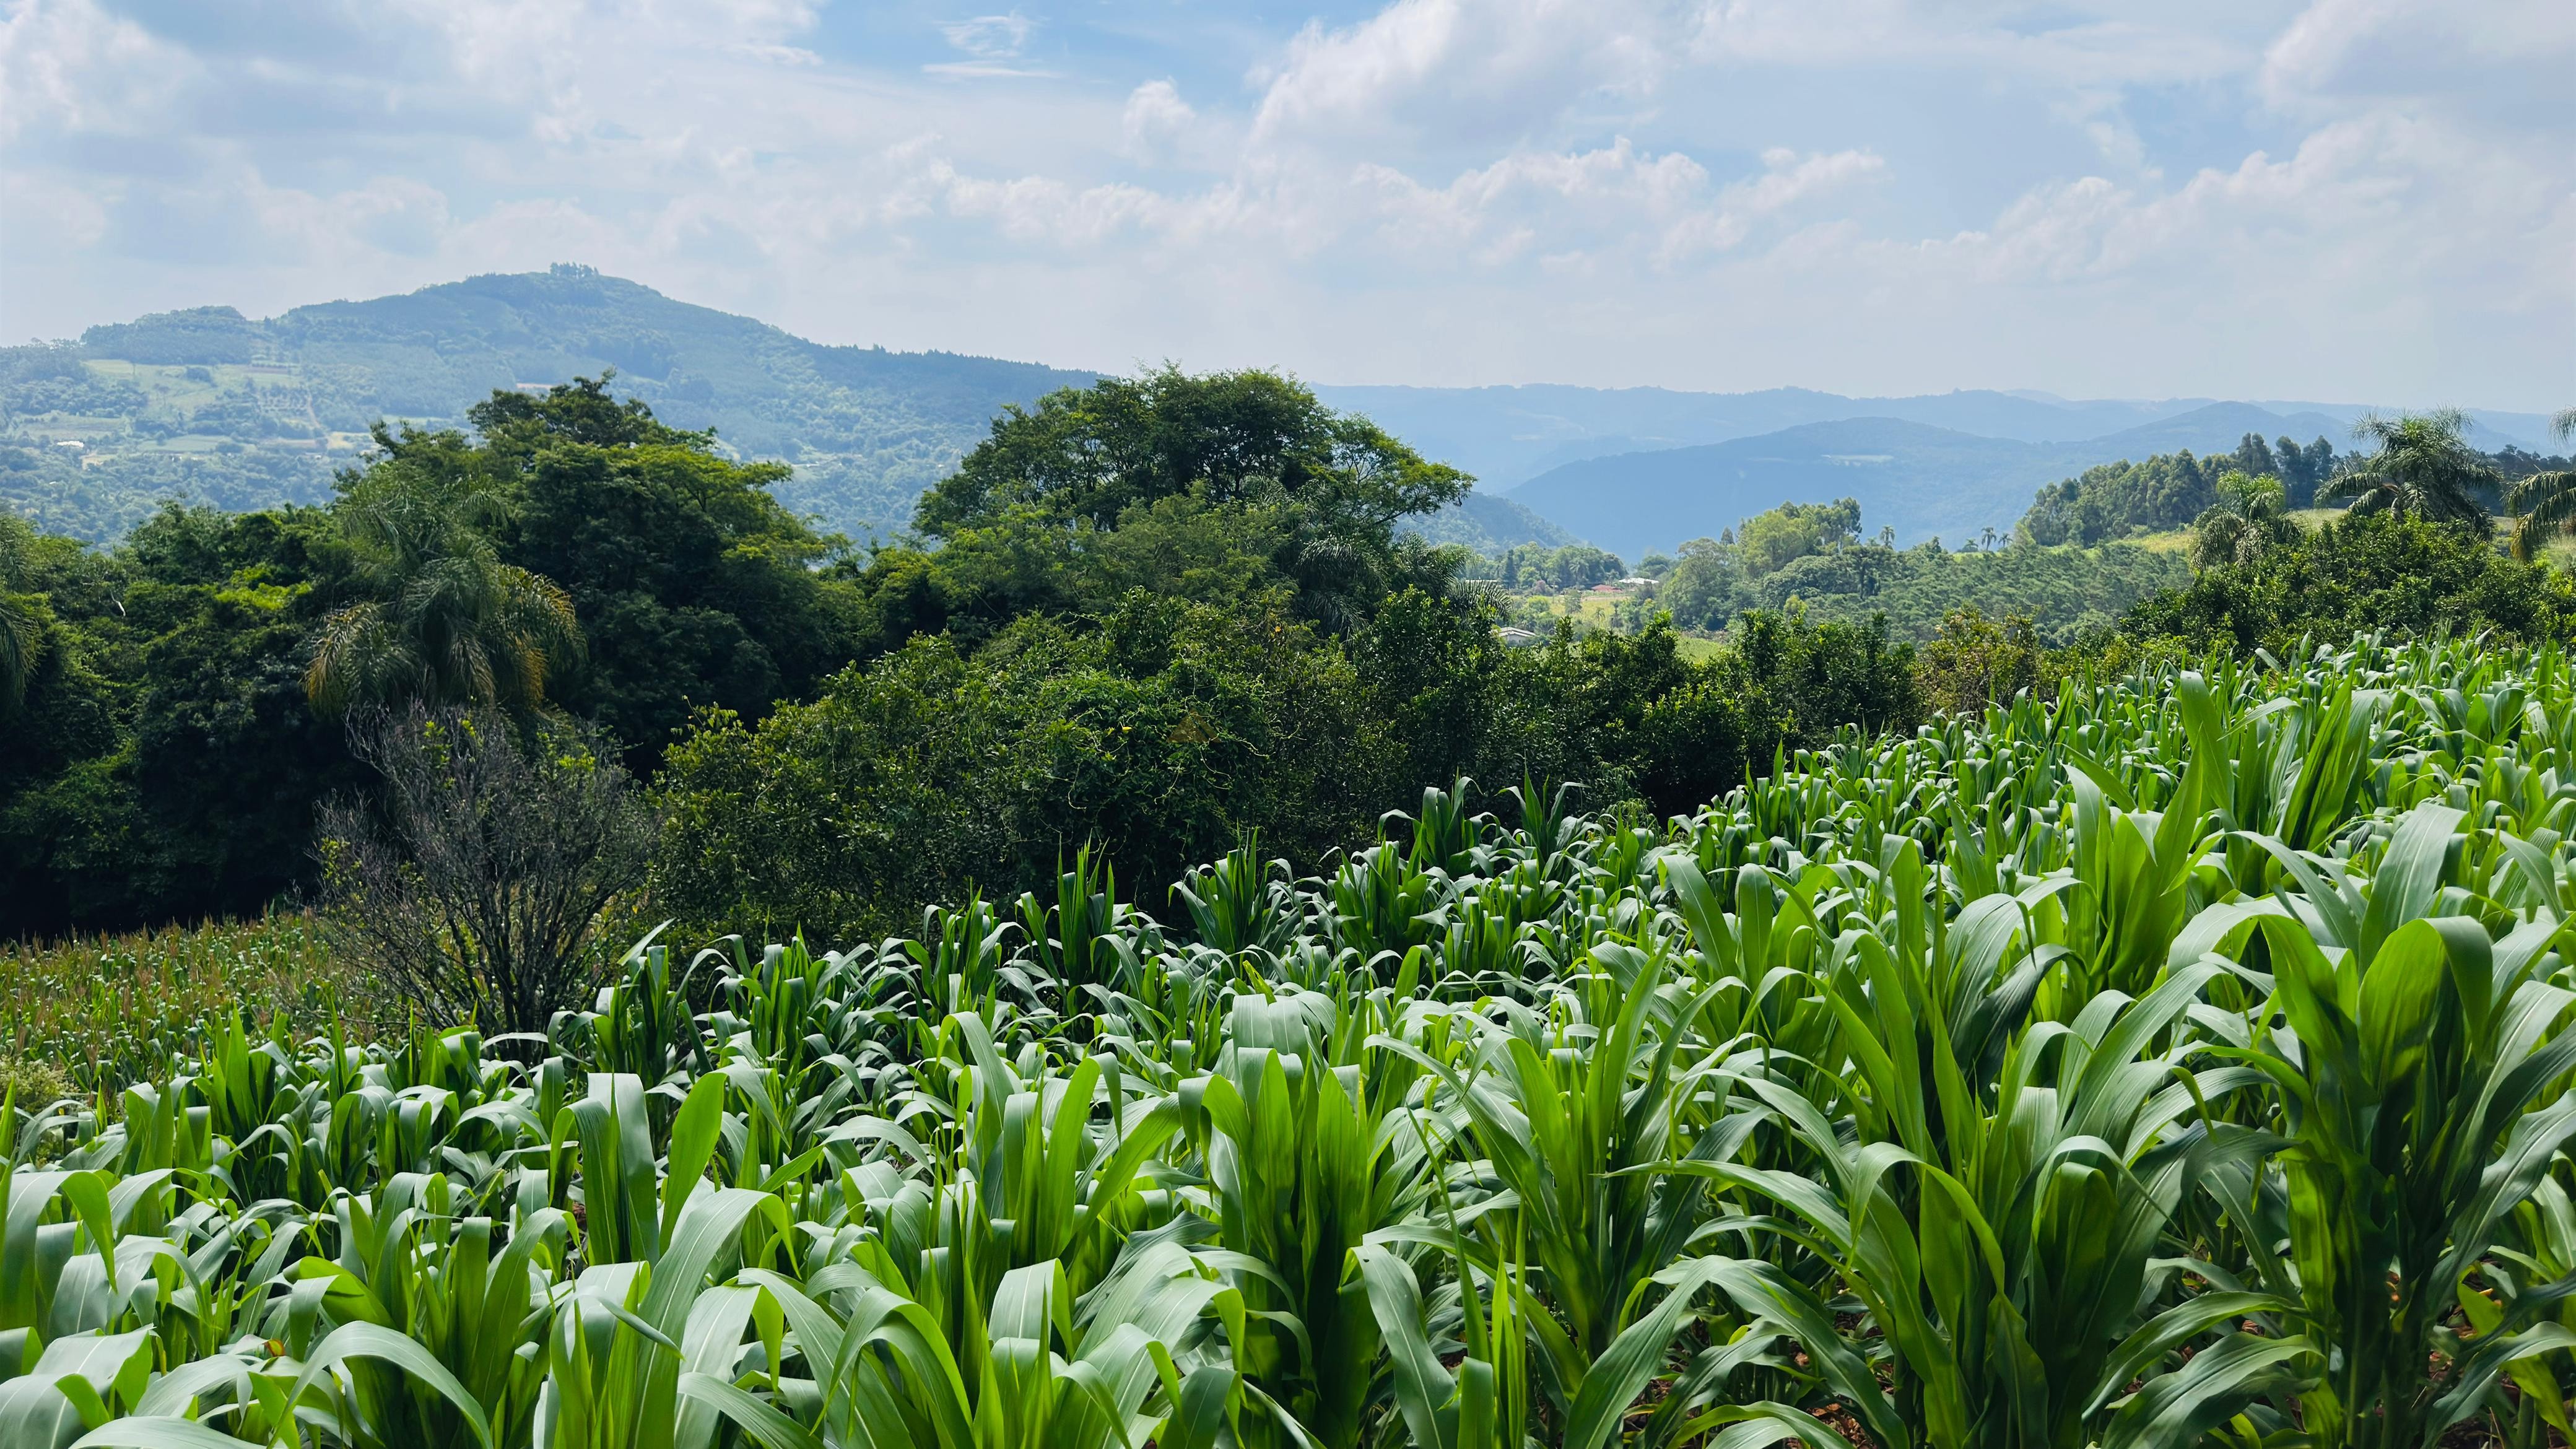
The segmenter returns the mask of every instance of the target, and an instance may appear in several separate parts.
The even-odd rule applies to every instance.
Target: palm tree
[[[2469,419],[2457,409],[2446,409],[2392,419],[2370,414],[2355,424],[2354,436],[2378,444],[2374,452],[2318,492],[2319,503],[2350,498],[2349,513],[2385,512],[2439,522],[2484,525],[2489,513],[2474,490],[2500,484],[2500,474],[2463,440]]]
[[[507,512],[496,492],[399,460],[382,465],[351,489],[338,506],[363,582],[374,596],[336,611],[321,628],[305,681],[310,699],[329,714],[357,706],[418,702],[432,707],[494,705],[523,713],[543,708],[548,675],[581,656],[581,636],[570,600],[554,582],[502,561],[486,528]]]
[[[2286,515],[2286,490],[2280,479],[2271,475],[2253,476],[2232,468],[2221,475],[2217,487],[2220,499],[2194,521],[2188,546],[2189,560],[2196,570],[2223,564],[2242,566],[2254,563],[2270,548],[2287,545],[2298,537],[2298,526]]]
[[[2531,475],[2516,481],[2508,491],[2505,501],[2517,520],[2512,545],[2514,558],[2530,563],[2541,539],[2552,533],[2576,533],[2576,471],[2562,470]],[[2576,433],[2576,407],[2557,412],[2550,423],[2553,435],[2563,443]]]

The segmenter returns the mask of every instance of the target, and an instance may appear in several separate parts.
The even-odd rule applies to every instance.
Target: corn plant
[[[2576,1378],[2576,1005],[2566,948],[2576,906],[2576,681],[2556,651],[2371,638],[2082,678],[1897,736],[1844,735],[1673,821],[1524,781],[1502,825],[1455,780],[1310,880],[1245,841],[1168,892],[1189,924],[1168,932],[1084,849],[1045,893],[931,907],[916,938],[820,946],[638,942],[590,1004],[543,1035],[486,1039],[471,1021],[366,1024],[247,1001],[111,1021],[124,995],[0,1027],[0,1041],[56,1044],[40,1101],[0,1091],[0,1445],[659,1449],[1615,1449],[1871,1444],[1880,1449],[2395,1449],[2473,1435],[2528,1449],[2567,1438]]]

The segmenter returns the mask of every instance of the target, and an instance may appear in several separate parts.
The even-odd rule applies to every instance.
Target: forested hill
[[[861,539],[906,527],[918,496],[980,440],[1001,408],[1095,380],[1093,373],[960,354],[818,344],[753,319],[675,300],[643,285],[568,264],[540,273],[478,276],[397,296],[305,306],[259,321],[228,307],[198,308],[90,328],[79,341],[0,348],[0,503],[48,532],[104,541],[120,536],[173,495],[240,511],[327,498],[332,471],[354,462],[377,418],[451,427],[495,389],[531,390],[614,369],[617,393],[646,401],[657,418],[687,429],[715,428],[723,452],[795,465],[776,492],[791,509]],[[1573,535],[1504,500],[1476,494],[1416,525],[1435,539],[1487,547],[1572,541]]]
[[[728,452],[795,463],[797,476],[780,490],[789,506],[853,531],[902,525],[917,495],[983,436],[999,408],[1093,380],[1093,374],[988,358],[816,344],[752,319],[678,301],[636,283],[567,264],[543,273],[481,276],[392,297],[300,307],[263,321],[215,306],[92,328],[77,342],[0,350],[0,426],[21,440],[0,483],[39,527],[96,538],[118,533],[173,491],[236,508],[323,497],[330,473],[364,445],[364,430],[379,417],[451,426],[492,390],[543,386],[614,368],[619,392],[646,400],[657,416],[684,428],[714,427]]]
[[[264,321],[212,306],[90,328],[78,341],[0,348],[0,505],[47,532],[109,542],[176,496],[238,512],[327,498],[333,472],[356,461],[377,418],[451,427],[495,389],[533,390],[614,369],[616,389],[678,427],[716,429],[722,452],[794,465],[775,491],[792,511],[859,539],[904,528],[918,497],[985,435],[1000,409],[1093,380],[1090,372],[949,353],[816,344],[765,322],[683,302],[580,265],[472,278],[395,296],[301,306]],[[1326,403],[1367,415],[1429,456],[1479,476],[1480,491],[1409,528],[1483,549],[1587,540],[1631,557],[1718,529],[1782,500],[1855,496],[1905,540],[2008,528],[2042,486],[2116,460],[2234,448],[2241,435],[2343,436],[2353,409],[2332,405],[2093,401],[1985,392],[1864,400],[1793,388],[1738,394],[1538,386],[1507,388],[1319,387]],[[2480,447],[2540,437],[2543,418],[2479,412]]]

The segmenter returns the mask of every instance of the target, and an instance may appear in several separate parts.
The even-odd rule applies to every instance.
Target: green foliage
[[[353,586],[346,548],[328,516],[305,510],[238,516],[167,508],[113,555],[89,551],[64,538],[37,538],[19,577],[38,627],[36,661],[0,761],[0,935],[37,934],[255,911],[306,874],[314,802],[356,778],[337,729],[310,710],[301,684],[316,627]]]
[[[1884,540],[1857,543],[1858,511],[1835,505],[1788,506],[1746,521],[1726,539],[1689,541],[1644,608],[1666,611],[1678,627],[1718,631],[1747,609],[1785,609],[1793,600],[1816,616],[1855,621],[1884,616],[1893,637],[1919,641],[1932,639],[1952,616],[1966,609],[1996,618],[2027,617],[2048,642],[2064,644],[2089,628],[2104,628],[2139,601],[2187,581],[2190,572],[2178,557],[2122,544],[2091,548],[2015,545],[1950,551],[1933,542],[1900,551]],[[1759,562],[1748,552],[1745,537],[1761,539]]]
[[[1951,613],[1934,637],[1921,645],[1916,657],[1917,678],[1927,706],[1936,712],[1977,714],[1990,704],[2007,705],[2019,692],[2041,685],[2045,653],[2031,620],[2023,615],[1994,621],[1972,605]]]
[[[1747,578],[1756,582],[1782,569],[1795,560],[1841,548],[1859,539],[1860,509],[1856,500],[1846,498],[1827,504],[1786,504],[1744,520],[1733,533],[1738,563]]]
[[[350,544],[355,584],[364,596],[332,613],[318,630],[306,679],[308,693],[326,714],[336,716],[355,708],[502,706],[525,715],[546,707],[549,678],[577,661],[582,641],[571,602],[556,582],[504,561],[491,532],[511,503],[474,470],[458,438],[441,447],[417,434],[400,440],[383,433],[381,445],[390,456],[346,485],[336,514]]]
[[[2531,562],[2541,541],[2551,536],[2576,533],[2576,471],[2571,471],[2566,458],[2536,458],[2513,449],[2498,457],[2498,472],[2508,480],[2504,501],[2516,520],[2512,546],[2516,559]],[[2576,409],[2565,409],[2553,416],[2553,430],[2562,442],[2576,434]]]
[[[2231,470],[2253,477],[2276,476],[2284,482],[2286,508],[2307,508],[2332,475],[2336,462],[2333,448],[2322,436],[2303,449],[2286,437],[2267,445],[2259,435],[2248,434],[2233,453],[2196,458],[2188,451],[2151,457],[2141,463],[2104,464],[2041,489],[2016,529],[2016,537],[2034,543],[2094,545],[2140,534],[2182,529],[2220,501],[2220,480]]]
[[[2464,442],[2468,418],[2454,409],[2395,418],[2369,417],[2356,426],[2357,435],[2378,445],[2372,454],[2357,459],[2317,495],[2320,503],[2349,500],[2349,511],[2356,514],[2379,512],[2485,529],[2492,496],[2501,480],[2493,465]]]
[[[1550,547],[1535,543],[1504,550],[1496,557],[1478,557],[1460,569],[1460,577],[1494,582],[1507,592],[1579,589],[1614,581],[1626,575],[1626,566],[1617,556],[1586,544],[1574,543]]]
[[[937,620],[1000,621],[1032,611],[1104,612],[1131,587],[1176,587],[1190,598],[1234,597],[1286,583],[1301,616],[1342,632],[1356,626],[1385,594],[1415,582],[1443,583],[1456,561],[1395,530],[1398,519],[1426,513],[1465,496],[1470,479],[1422,457],[1362,418],[1331,412],[1295,381],[1257,370],[1193,376],[1169,367],[1136,380],[1114,379],[1050,394],[1031,409],[1007,408],[988,437],[921,501],[915,524],[943,546],[925,571],[902,550],[878,556],[862,584],[892,583],[911,598],[919,572],[936,577]]]
[[[1505,648],[1480,602],[1412,590],[1389,599],[1353,638],[1337,641],[1293,617],[1284,593],[1218,607],[1138,592],[1083,627],[1024,617],[968,655],[947,638],[918,639],[893,655],[834,678],[811,705],[788,705],[758,727],[719,713],[670,754],[664,787],[670,818],[656,868],[655,896],[693,923],[747,921],[838,938],[892,929],[931,902],[979,887],[1004,897],[1055,880],[1058,858],[1096,840],[1129,878],[1171,879],[1252,831],[1302,867],[1419,793],[1426,778],[1586,779],[1605,802],[1639,798],[1657,813],[1677,812],[1769,765],[1776,749],[1822,742],[1843,726],[1903,726],[1920,717],[1909,650],[1877,627],[1761,613],[1746,621],[1740,646],[1703,665],[1684,660],[1669,629],[1563,638],[1532,651]]]
[[[615,403],[603,382],[581,379],[538,396],[499,393],[471,414],[481,439],[472,465],[493,478],[510,503],[497,531],[502,557],[564,590],[586,643],[586,664],[554,691],[562,705],[626,743],[630,763],[648,772],[693,710],[714,705],[756,720],[779,698],[804,696],[858,648],[861,611],[857,591],[817,570],[841,546],[788,513],[772,494],[787,476],[782,465],[733,463],[716,453],[705,436],[664,427],[635,400]],[[400,446],[426,449],[456,446],[452,440],[413,439]],[[400,465],[397,449],[380,468]]]
[[[2576,593],[2567,576],[2548,567],[2509,560],[2482,537],[2450,526],[2384,513],[2364,513],[2342,519],[2240,562],[2204,568],[2187,586],[2144,601],[2120,622],[2121,632],[2140,638],[2174,637],[2193,650],[2220,647],[2246,654],[2263,647],[2284,658],[2302,637],[2346,637],[2369,630],[2410,636],[2494,634],[2521,640],[2565,640],[2576,627]]]
[[[921,638],[870,666],[836,675],[812,704],[787,705],[756,726],[718,710],[669,754],[666,775],[669,822],[656,866],[656,897],[692,920],[750,920],[830,936],[890,928],[925,904],[979,884],[1006,893],[1053,878],[1057,859],[1095,838],[1129,872],[1170,880],[1190,861],[1220,853],[1241,828],[1256,827],[1308,858],[1365,823],[1381,725],[1365,713],[1350,662],[1290,616],[1277,596],[1253,612],[1159,599],[1138,590],[1097,627],[1078,632],[1042,617],[1020,620],[969,657],[946,638]]]
[[[1458,781],[1322,880],[1272,880],[1253,849],[1192,877],[1213,940],[1120,902],[1098,855],[1080,852],[1014,928],[973,897],[928,912],[921,933],[828,952],[721,941],[686,968],[650,939],[628,954],[594,1004],[500,1050],[471,1026],[424,1026],[370,1043],[212,1024],[110,1097],[0,1107],[0,1435],[31,1444],[802,1446],[1573,1449],[1869,1443],[1882,1449],[2312,1443],[2326,1449],[2563,1440],[2576,1379],[2572,982],[2575,677],[2555,648],[2363,643],[2260,672],[2226,659],[2094,678],[1906,733],[1836,741],[1661,827],[1523,787],[1505,825]]]
[[[768,493],[780,470],[727,462],[701,434],[677,432],[588,379],[538,395],[503,394],[475,416],[481,436],[380,429],[368,468],[343,476],[331,507],[230,515],[166,507],[111,552],[8,528],[0,599],[21,659],[11,750],[0,756],[0,933],[44,933],[255,911],[311,881],[315,808],[327,796],[367,784],[349,758],[341,723],[307,703],[308,683],[331,704],[474,700],[571,711],[612,731],[633,767],[649,771],[691,711],[713,703],[756,720],[781,696],[806,691],[860,649],[861,595],[818,569],[835,545],[786,513]]]
[[[2268,475],[2250,475],[2238,469],[2222,473],[2217,486],[2218,500],[2194,521],[2187,555],[2196,569],[2224,564],[2245,565],[2257,560],[2267,551],[2296,541],[2298,526],[2285,515],[2286,491],[2280,480]]]

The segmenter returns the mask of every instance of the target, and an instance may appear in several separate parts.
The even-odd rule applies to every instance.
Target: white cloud
[[[1141,83],[1130,93],[1121,118],[1122,149],[1130,158],[1152,160],[1171,142],[1187,134],[1197,119],[1197,112],[1182,99],[1173,80],[1165,79]]]
[[[0,17],[0,143],[16,139],[24,131],[145,137],[174,123],[169,106],[173,80],[185,81],[196,68],[183,50],[155,38],[141,26],[108,13],[92,0],[15,0]]]
[[[942,26],[941,31],[951,45],[967,54],[986,60],[1008,59],[1022,54],[1035,28],[1035,23],[1015,10],[1006,14],[983,16]]]
[[[818,336],[1116,366],[1140,359],[1287,364],[1319,380],[1820,385],[1858,392],[1983,385],[2158,394],[2245,392],[2563,406],[2576,327],[2576,122],[2555,102],[2576,47],[2576,8],[2555,0],[2441,8],[2422,0],[2184,0],[2149,11],[2093,0],[2052,8],[1878,0],[1395,0],[1354,23],[1267,31],[1243,13],[1148,51],[1077,18],[1032,19],[1016,11],[915,30],[912,50],[858,51],[791,0],[398,0],[176,34],[114,0],[0,0],[0,332],[62,334],[148,308],[229,300],[254,311],[574,258]],[[1046,84],[958,86],[959,77],[1045,77]]]
[[[1284,60],[1260,74],[1267,82],[1252,130],[1255,143],[1314,139],[1397,127],[1444,136],[1509,140],[1514,126],[1596,93],[1640,99],[1665,72],[1685,14],[1680,7],[1601,0],[1397,0],[1363,23],[1332,31],[1312,22],[1289,43]]]

